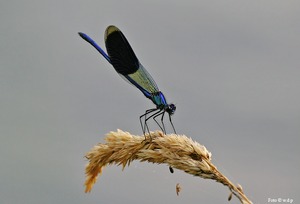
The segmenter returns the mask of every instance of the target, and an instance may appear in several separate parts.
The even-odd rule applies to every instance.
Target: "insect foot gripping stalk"
[[[85,192],[90,192],[97,179],[98,174],[101,174],[106,165],[111,164],[122,165],[123,169],[134,160],[145,161],[160,164],[164,163],[172,167],[201,178],[214,180],[228,187],[231,193],[239,199],[241,203],[252,203],[246,196],[240,186],[236,186],[225,177],[211,162],[211,153],[202,145],[183,135],[170,134],[166,136],[160,131],[150,132],[152,140],[149,142],[141,142],[145,139],[144,135],[140,136],[131,135],[130,133],[117,130],[117,132],[111,132],[106,135],[104,144],[100,143],[93,147],[86,155],[86,157],[89,161],[86,167],[86,171]]]

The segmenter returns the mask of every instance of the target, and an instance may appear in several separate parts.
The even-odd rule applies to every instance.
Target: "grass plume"
[[[101,174],[104,167],[111,164],[122,165],[123,169],[134,160],[138,160],[142,162],[146,161],[159,164],[164,163],[172,167],[201,178],[214,180],[228,187],[230,191],[230,195],[234,195],[239,199],[241,203],[251,203],[244,193],[240,185],[236,186],[225,177],[211,162],[211,153],[202,145],[183,135],[178,135],[174,134],[164,135],[161,131],[151,132],[150,135],[146,135],[146,141],[144,136],[135,136],[130,134],[130,133],[117,130],[117,132],[111,132],[106,135],[105,144],[100,143],[93,147],[86,155],[86,157],[89,161],[86,170],[85,192],[90,192],[93,186],[97,180],[98,174]]]

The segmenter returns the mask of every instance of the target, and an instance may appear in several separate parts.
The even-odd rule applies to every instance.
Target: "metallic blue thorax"
[[[156,108],[163,109],[167,106],[169,105],[167,103],[165,97],[162,92],[159,92],[151,95],[152,97],[150,98],[155,105],[158,107]]]

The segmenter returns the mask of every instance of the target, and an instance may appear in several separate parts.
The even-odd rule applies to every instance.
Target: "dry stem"
[[[98,174],[101,174],[104,167],[109,164],[123,165],[123,170],[127,164],[129,166],[132,160],[146,161],[159,164],[164,163],[190,174],[206,179],[212,179],[228,187],[232,194],[236,196],[242,203],[251,203],[242,190],[241,186],[236,186],[225,177],[211,162],[211,153],[202,145],[183,135],[174,135],[176,134],[165,135],[160,131],[152,132],[150,133],[152,140],[151,140],[149,135],[146,135],[147,139],[146,141],[144,136],[134,136],[129,133],[119,130],[116,132],[111,132],[107,134],[105,139],[106,143],[104,144],[99,143],[86,154],[86,158],[90,161],[86,168],[86,179],[85,183],[86,187],[85,192],[90,192],[97,179]]]

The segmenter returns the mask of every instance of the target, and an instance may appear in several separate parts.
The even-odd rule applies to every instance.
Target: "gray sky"
[[[108,25],[114,24],[123,31],[141,62],[151,74],[169,102],[173,102],[178,106],[173,121],[178,133],[187,135],[206,146],[213,156],[213,163],[235,183],[240,183],[253,203],[267,203],[268,198],[289,198],[299,203],[299,156],[300,110],[300,64],[299,60],[300,46],[300,1],[267,0],[263,1],[128,1],[69,1],[35,1],[24,1],[1,1],[0,6],[0,93],[0,163],[0,202],[5,204],[102,203],[199,203],[225,203],[229,192],[227,188],[213,181],[200,179],[176,170],[174,174],[170,174],[167,166],[135,162],[122,173],[121,167],[107,167],[89,195],[84,193],[84,169],[86,162],[84,155],[92,146],[101,141],[106,133],[119,128],[135,134],[141,134],[138,116],[154,105],[135,88],[124,82],[102,56],[77,35],[78,31],[87,33],[102,46],[104,45],[104,31]],[[175,183],[181,183],[182,191],[178,198],[175,192]],[[239,203],[235,197],[231,203]],[[157,127],[151,123],[152,130]]]

